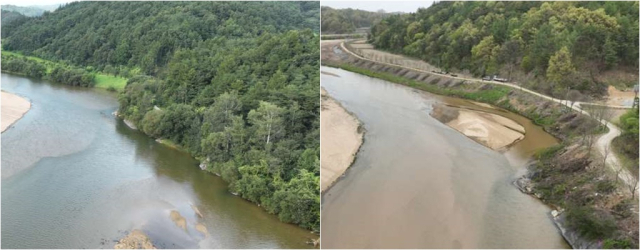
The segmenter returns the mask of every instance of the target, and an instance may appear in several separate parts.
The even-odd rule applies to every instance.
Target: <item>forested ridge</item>
[[[321,28],[323,34],[346,34],[355,32],[357,28],[370,27],[379,22],[385,17],[391,15],[390,13],[380,12],[372,12],[356,9],[335,9],[325,6],[321,6],[321,15],[322,21]]]
[[[593,96],[603,95],[606,91],[606,81],[616,81],[617,77],[598,77],[608,71],[625,71],[635,75],[632,79],[618,84],[632,85],[637,83],[638,53],[638,2],[608,2],[439,2],[426,9],[419,9],[417,13],[389,16],[373,27],[371,42],[378,48],[404,54],[422,59],[447,71],[466,71],[477,76],[497,74],[528,85],[541,92],[564,98],[568,90],[572,89]]]
[[[230,191],[261,206],[284,221],[319,231],[320,198],[319,191],[319,8],[318,2],[75,2],[64,6],[52,13],[46,13],[12,29],[3,42],[4,49],[129,77],[128,83],[119,97],[119,114],[150,136],[175,144],[201,160],[206,170],[218,174],[229,183]]]

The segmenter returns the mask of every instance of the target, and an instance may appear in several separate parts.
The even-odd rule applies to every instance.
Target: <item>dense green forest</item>
[[[25,16],[19,13],[14,11],[9,11],[3,10],[1,11],[2,17],[1,16],[2,25],[3,25],[7,24],[20,18],[26,17]]]
[[[30,59],[26,57],[9,53],[2,53],[2,71],[13,73],[33,78],[50,80],[55,82],[73,86],[92,87],[95,85],[95,73],[85,70],[85,69],[62,64],[57,64],[46,62],[42,60]]]
[[[64,6],[54,12],[30,19],[9,31],[3,42],[3,49],[58,62],[64,62],[94,71],[124,76],[130,78],[119,98],[119,114],[150,136],[172,142],[201,160],[208,171],[218,174],[229,183],[230,191],[260,205],[269,212],[278,215],[281,220],[319,231],[320,198],[319,190],[319,2],[75,2]]]
[[[390,13],[376,12],[371,12],[362,10],[347,8],[349,9],[334,9],[330,7],[322,6],[321,11],[322,25],[321,23],[322,34],[341,34],[354,33],[357,28],[370,27],[379,22],[385,17],[391,15]]]
[[[389,16],[372,28],[371,42],[378,48],[419,58],[448,71],[466,71],[477,76],[497,74],[528,85],[541,92],[564,98],[570,88],[592,96],[603,95],[606,91],[606,85],[598,76],[606,71],[614,70],[635,73],[634,80],[624,83],[628,86],[637,83],[638,53],[638,2],[447,2],[443,1],[411,14]]]

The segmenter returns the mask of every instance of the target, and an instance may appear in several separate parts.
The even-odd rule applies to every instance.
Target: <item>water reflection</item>
[[[2,248],[112,248],[115,242],[133,229],[142,229],[157,247],[191,248],[309,248],[305,241],[316,236],[296,226],[282,223],[273,215],[268,214],[259,207],[229,193],[224,182],[217,176],[203,172],[197,167],[198,162],[186,153],[162,145],[138,131],[132,130],[111,114],[118,107],[115,96],[100,90],[70,87],[2,74],[2,89],[28,98],[33,102],[31,110],[10,129],[2,133]],[[177,210],[188,221],[186,230],[177,227],[168,215],[173,210]],[[210,233],[206,237],[195,229],[196,222],[204,224]],[[197,217],[190,204],[196,205],[204,217]]]

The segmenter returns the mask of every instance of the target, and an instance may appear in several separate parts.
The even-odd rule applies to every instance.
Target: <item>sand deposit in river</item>
[[[185,230],[186,230],[186,220],[178,211],[174,210],[172,210],[170,214],[170,217],[173,222],[179,227]]]
[[[135,229],[130,234],[126,236],[117,243],[114,247],[116,249],[156,249],[151,242],[148,236],[143,232],[141,230]]]
[[[436,104],[431,115],[435,118],[477,142],[494,150],[501,150],[523,139],[525,134],[524,127],[512,120],[502,116],[481,111],[467,109],[440,104]]]
[[[204,236],[208,235],[208,231],[206,227],[201,223],[197,223],[195,227],[197,231],[201,232]]]
[[[1,127],[2,133],[10,126],[22,117],[31,107],[31,103],[27,100],[14,94],[8,93],[3,91],[1,94],[1,109],[2,113],[1,118]]]
[[[335,100],[328,96],[326,91],[322,88],[321,119],[321,139],[322,143],[321,152],[321,189],[323,192],[335,182],[346,170],[352,163],[359,148],[362,143],[363,136],[363,132],[359,130],[360,123],[353,115],[348,112]]]

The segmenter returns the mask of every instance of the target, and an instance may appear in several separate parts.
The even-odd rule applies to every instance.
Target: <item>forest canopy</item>
[[[319,2],[75,2],[63,6],[54,12],[46,12],[6,31],[9,35],[4,37],[2,49],[130,78],[119,98],[119,114],[150,136],[171,142],[200,159],[205,170],[218,174],[229,183],[230,191],[261,206],[284,221],[319,231],[320,216],[319,174]],[[72,77],[71,73],[52,71],[50,77]],[[31,65],[30,60],[15,60],[15,65]]]
[[[635,80],[624,83],[628,86],[637,83],[638,53],[638,2],[501,2],[447,2],[443,1],[411,14],[389,16],[373,27],[371,42],[378,48],[422,59],[447,71],[452,70],[467,71],[477,76],[499,74],[511,79],[534,82],[534,89],[561,97],[571,88],[595,96],[603,94],[607,89],[600,76],[603,72],[616,70],[635,73]]]

